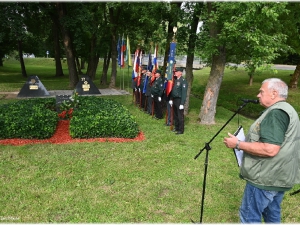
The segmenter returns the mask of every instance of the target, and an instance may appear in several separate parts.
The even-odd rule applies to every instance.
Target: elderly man
[[[299,168],[300,162],[299,158],[300,152],[300,126],[298,113],[295,110],[286,100],[288,93],[288,87],[282,80],[275,78],[271,78],[263,81],[258,96],[260,104],[267,109],[262,114],[251,126],[244,142],[240,141],[233,135],[229,133],[229,137],[224,138],[224,144],[229,148],[243,149],[243,153],[242,164],[240,170],[240,177],[246,181],[246,185],[242,201],[239,212],[241,223],[260,223],[263,217],[265,223],[280,223],[281,213],[281,203],[285,192],[291,189],[293,185],[299,183]]]

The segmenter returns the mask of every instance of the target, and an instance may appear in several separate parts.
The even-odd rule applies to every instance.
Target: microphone
[[[258,104],[259,102],[259,100],[254,99],[256,100],[252,99],[240,99],[245,103],[251,103]]]

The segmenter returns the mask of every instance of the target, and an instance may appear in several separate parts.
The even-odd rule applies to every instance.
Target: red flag
[[[142,63],[142,50],[140,50],[138,60],[139,61],[138,64],[137,72],[138,74],[137,86],[140,86],[141,81],[141,77]]]
[[[166,95],[168,96],[171,92],[173,88],[174,84],[174,77],[175,69],[175,65],[174,63],[173,71],[173,75],[171,79],[169,80],[167,80],[166,89]]]
[[[125,67],[124,58],[124,54],[126,50],[126,47],[124,37],[122,37],[121,50],[121,65],[120,65],[123,69]]]

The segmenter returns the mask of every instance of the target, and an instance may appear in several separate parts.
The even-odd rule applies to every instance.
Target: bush
[[[72,111],[72,118],[70,121],[70,134],[72,138],[95,138],[104,137],[135,138],[139,132],[138,126],[133,117],[125,107],[116,101],[99,98],[92,96],[78,96],[78,98],[80,105]],[[4,104],[0,106],[0,139],[12,138],[35,139],[44,139],[52,137],[56,129],[59,118],[56,109],[56,100],[53,98],[33,98],[31,99],[22,100],[8,104]]]
[[[54,110],[55,110],[55,99],[51,98],[34,98],[30,99],[26,99],[15,102],[14,103],[1,105],[0,110],[0,139],[11,138],[36,139],[43,139],[50,138],[55,132],[58,119],[57,114]]]
[[[79,96],[80,107],[73,111],[72,118],[70,122],[70,134],[72,138],[86,138],[107,137],[134,138],[138,135],[139,131],[138,126],[133,117],[125,107],[121,104],[113,100],[107,99],[98,98],[93,96]]]

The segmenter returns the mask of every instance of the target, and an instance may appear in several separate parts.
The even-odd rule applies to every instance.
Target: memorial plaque
[[[83,95],[88,94],[88,95],[95,94],[101,94],[99,90],[93,82],[91,78],[89,76],[85,75],[81,77],[79,82],[77,83],[76,87],[76,91],[79,95]]]
[[[60,105],[64,102],[70,103],[68,102],[72,101],[70,99],[71,95],[56,95],[56,111],[60,113],[61,112],[60,107]]]
[[[42,83],[37,76],[33,75],[35,76],[30,76],[18,94],[17,97],[39,97],[50,96],[49,92],[46,89]]]

